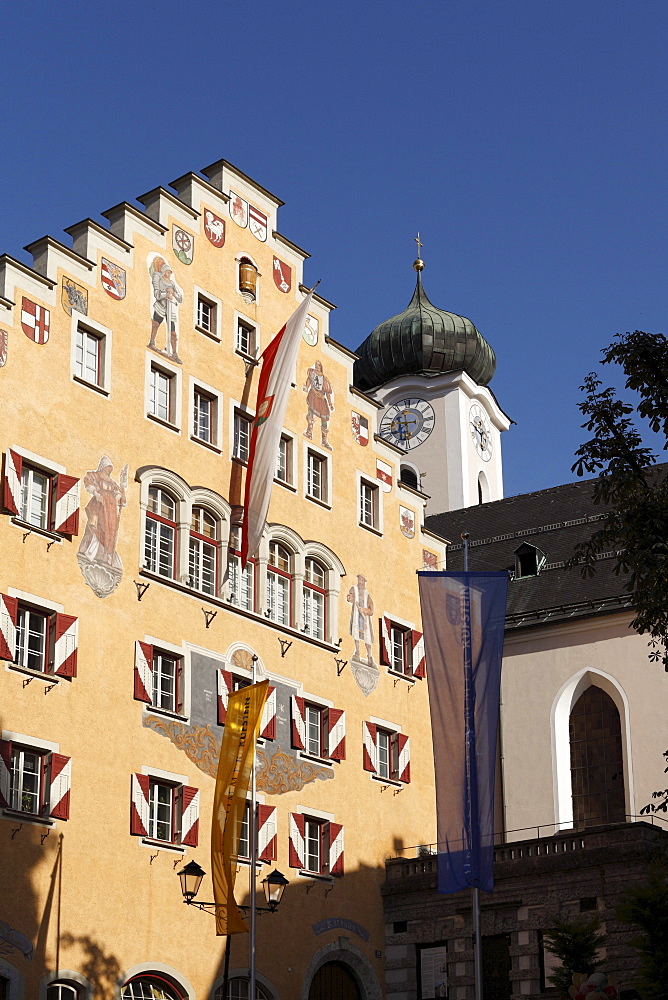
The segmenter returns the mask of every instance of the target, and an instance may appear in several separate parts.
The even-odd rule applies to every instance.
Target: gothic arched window
[[[626,821],[624,770],[620,714],[612,698],[599,687],[592,685],[585,690],[571,710],[569,726],[574,827],[580,828]]]

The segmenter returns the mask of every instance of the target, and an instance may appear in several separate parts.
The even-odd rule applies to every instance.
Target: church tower
[[[359,357],[354,369],[355,385],[382,405],[379,427],[381,437],[406,452],[401,465],[401,481],[429,495],[427,512],[431,514],[462,508],[503,498],[501,432],[508,429],[512,420],[502,411],[488,385],[497,367],[494,351],[469,319],[437,308],[430,302],[422,283],[423,260],[418,257],[413,264],[417,277],[414,294],[406,310],[378,325],[356,350]]]

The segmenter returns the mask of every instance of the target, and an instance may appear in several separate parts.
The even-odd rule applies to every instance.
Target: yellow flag
[[[268,691],[268,680],[243,688],[229,695],[224,733],[220,754],[216,783],[211,838],[211,857],[214,898],[216,906],[216,934],[223,935],[244,932],[248,930],[234,898],[234,890],[240,833],[245,809],[256,744]]]

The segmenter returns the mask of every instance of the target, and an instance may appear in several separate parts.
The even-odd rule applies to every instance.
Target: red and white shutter
[[[391,621],[388,617],[384,616],[380,618],[380,656],[381,664],[389,666],[392,662],[391,657]]]
[[[183,786],[181,790],[181,844],[196,847],[198,843],[199,816],[200,798],[199,789],[194,787],[187,786]]]
[[[343,826],[330,821],[329,826],[329,873],[333,876],[342,876],[344,873],[344,839]]]
[[[54,752],[51,755],[49,781],[48,810],[51,817],[65,820],[69,819],[71,776],[71,758]]]
[[[399,733],[397,736],[398,762],[398,776],[399,780],[406,783],[410,783],[410,740],[408,736]]]
[[[21,487],[22,465],[22,457],[11,449],[8,449],[5,454],[5,469],[3,489],[3,502],[5,510],[13,514],[18,514],[21,508]]]
[[[345,711],[334,708],[329,708],[328,713],[328,754],[330,759],[339,761],[345,759],[346,755],[345,726]]]
[[[363,768],[368,771],[376,773],[377,769],[377,746],[376,742],[377,736],[377,728],[375,724],[363,721]]]
[[[276,689],[272,687],[268,687],[268,694],[263,713],[260,735],[264,739],[276,739]]]
[[[412,633],[412,669],[414,677],[424,678],[426,673],[425,647],[424,644],[423,633],[413,630]]]
[[[152,679],[153,663],[153,645],[136,640],[135,647],[134,688],[134,698],[150,704],[152,700],[152,691],[153,683]]]
[[[217,669],[217,716],[218,724],[223,725],[226,720],[228,698],[233,691],[233,674],[222,669]]]
[[[257,808],[258,818],[258,860],[266,862],[275,861],[277,857],[277,842],[276,807],[258,804]]]
[[[10,808],[11,770],[12,746],[10,741],[0,740],[0,807]]]
[[[147,836],[149,824],[149,799],[150,781],[149,776],[135,773],[131,777],[131,835]]]
[[[55,507],[54,530],[63,534],[78,535],[80,496],[79,479],[62,474],[56,476],[55,489]]]
[[[305,703],[303,698],[296,696],[291,696],[292,714],[292,722],[291,726],[292,740],[292,747],[299,749],[304,750],[306,743]]]
[[[18,599],[0,594],[0,659],[12,661],[15,659],[16,651],[16,632],[18,609]]]
[[[54,621],[54,653],[53,672],[59,676],[72,678],[77,676],[78,638],[78,618],[61,613],[56,613]]]
[[[302,814],[294,813],[289,813],[289,866],[295,868],[303,869],[305,862],[305,819]]]

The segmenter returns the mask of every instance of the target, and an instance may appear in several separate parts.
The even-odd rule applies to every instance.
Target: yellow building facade
[[[380,404],[352,387],[355,355],[328,336],[331,304],[315,293],[294,372],[265,534],[256,557],[242,575],[238,556],[244,482],[262,352],[305,296],[301,269],[308,254],[278,232],[281,201],[224,160],[175,181],[104,213],[108,227],[88,219],[69,228],[69,246],[48,236],[29,246],[32,268],[6,255],[0,258],[0,423],[3,460],[3,513],[0,523],[0,729],[0,835],[2,846],[0,995],[8,1000],[167,997],[171,1000],[221,1000],[224,938],[216,938],[212,916],[183,905],[176,871],[193,859],[209,871],[210,830],[216,768],[228,693],[256,676],[271,683],[258,754],[260,880],[276,866],[290,881],[278,912],[258,920],[257,969],[262,996],[276,1000],[345,994],[376,1000],[384,994],[384,932],[380,892],[385,859],[402,848],[435,841],[433,767],[416,570],[444,566],[444,543],[424,528],[425,495],[398,480],[401,451],[376,435]],[[248,936],[239,934],[231,943],[231,997],[247,998]],[[249,903],[248,827],[241,838],[236,899]],[[212,899],[209,876],[199,894]]]

